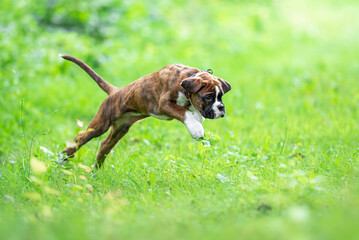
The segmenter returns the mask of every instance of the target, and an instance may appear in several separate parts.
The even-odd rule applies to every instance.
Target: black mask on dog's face
[[[225,113],[225,107],[223,103],[222,98],[223,94],[219,87],[220,86],[215,86],[215,90],[217,90],[213,93],[208,93],[201,97],[203,103],[203,107],[201,113],[203,117],[211,119],[215,119],[220,117],[224,117]]]

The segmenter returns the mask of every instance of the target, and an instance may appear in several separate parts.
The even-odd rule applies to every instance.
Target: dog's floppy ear
[[[223,79],[216,77],[218,81],[220,81],[224,94],[231,90],[231,86],[228,82]]]
[[[189,93],[197,93],[200,89],[204,87],[204,84],[202,79],[198,77],[190,77],[192,78],[187,78],[183,80],[182,81],[180,85]]]

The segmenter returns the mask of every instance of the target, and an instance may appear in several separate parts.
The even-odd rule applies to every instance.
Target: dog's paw
[[[204,137],[204,130],[202,126],[203,125],[199,125],[200,127],[196,129],[189,130],[190,134],[191,134],[192,138],[198,141]]]
[[[64,165],[68,163],[68,159],[67,154],[63,153],[58,153],[57,162],[59,165]]]
[[[95,162],[91,165],[92,171],[97,170],[101,168],[101,166],[97,161]]]

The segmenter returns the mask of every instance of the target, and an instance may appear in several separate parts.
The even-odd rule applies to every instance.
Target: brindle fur
[[[213,76],[207,72],[202,72],[199,69],[179,64],[171,64],[155,72],[140,78],[126,86],[118,88],[108,83],[103,79],[88,66],[80,60],[64,54],[62,57],[75,63],[85,70],[109,96],[103,102],[100,107],[98,112],[85,131],[81,131],[74,139],[76,147],[72,146],[65,148],[62,153],[65,155],[65,159],[73,157],[75,152],[82,146],[92,139],[103,134],[111,127],[110,133],[106,139],[102,141],[95,163],[95,167],[101,167],[107,155],[117,143],[129,130],[134,123],[140,120],[148,117],[152,114],[162,116],[167,116],[169,120],[174,119],[184,122],[185,118],[185,113],[190,107],[190,103],[183,107],[176,104],[176,100],[180,91],[189,98],[196,109],[203,109],[203,102],[200,97],[208,93],[214,93],[217,85],[224,93],[230,90],[230,85],[222,79]],[[195,83],[191,87],[196,88],[189,92],[185,88],[190,86],[184,86],[186,81]]]

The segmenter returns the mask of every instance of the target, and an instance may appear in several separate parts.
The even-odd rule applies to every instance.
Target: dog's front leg
[[[193,138],[197,140],[198,140],[203,137],[204,137],[204,130],[201,122],[200,122],[201,120],[196,114],[195,112],[193,113],[187,110],[185,113],[185,119],[183,122],[186,126],[192,137]]]
[[[184,123],[186,126],[189,132],[194,139],[198,140],[203,137],[204,137],[204,130],[202,125],[200,121],[197,116],[196,116],[190,111],[178,105],[171,101],[163,100],[163,98],[161,102],[160,100],[160,105],[159,110],[161,115],[165,115],[171,117],[172,117]]]
[[[205,119],[198,110],[196,110],[193,106],[192,104],[191,107],[189,109],[192,113],[193,111],[193,115],[196,120],[202,124],[203,123]]]

